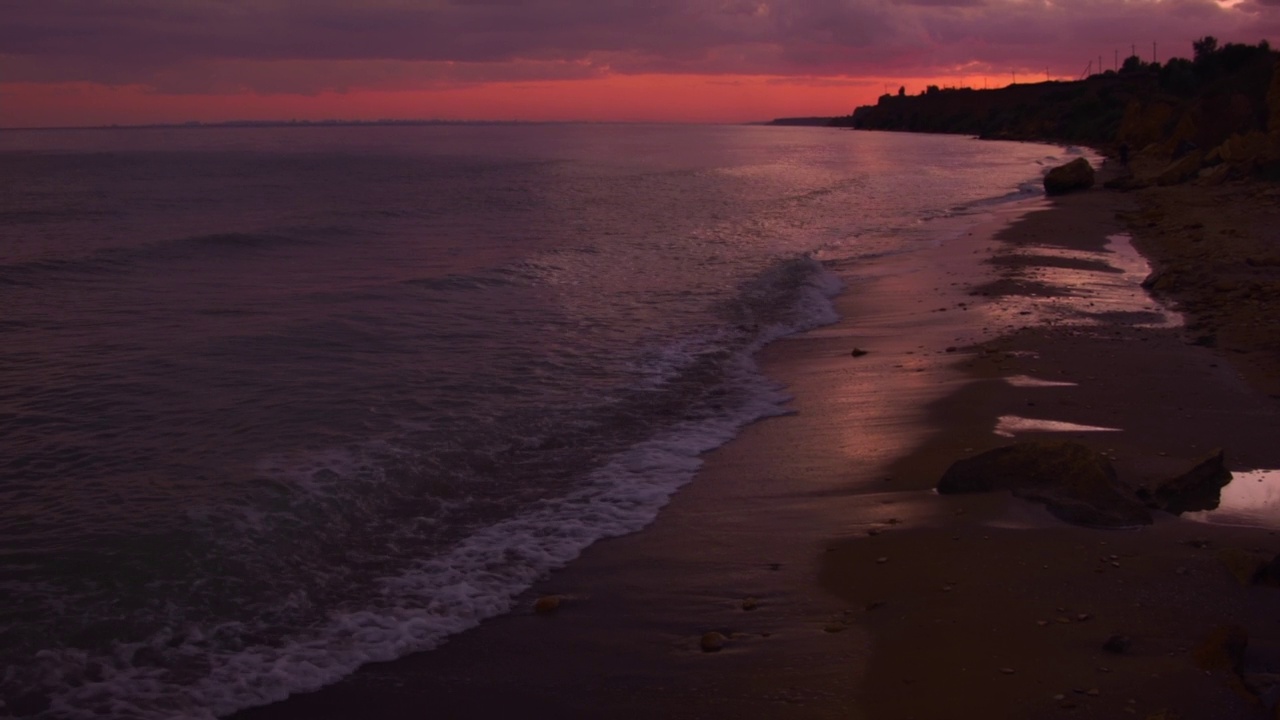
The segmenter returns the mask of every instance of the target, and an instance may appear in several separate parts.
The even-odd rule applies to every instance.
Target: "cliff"
[[[863,129],[966,134],[995,139],[1044,140],[1085,144],[1105,149],[1127,148],[1157,162],[1184,161],[1177,172],[1163,166],[1156,176],[1134,182],[1178,182],[1198,176],[1206,169],[1226,165],[1232,169],[1216,171],[1222,174],[1259,174],[1280,180],[1280,72],[1275,71],[1280,57],[1266,42],[1255,45],[1228,44],[1219,48],[1216,40],[1208,36],[1194,43],[1195,59],[1173,58],[1162,66],[1130,57],[1119,72],[1110,71],[1073,82],[1055,81],[984,90],[930,87],[920,95],[883,95],[875,105],[859,107],[849,116],[833,119],[833,125]],[[1183,159],[1198,152],[1199,158]]]

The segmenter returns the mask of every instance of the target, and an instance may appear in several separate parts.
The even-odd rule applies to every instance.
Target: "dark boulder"
[[[938,492],[944,494],[1006,490],[1018,497],[1044,504],[1053,515],[1069,523],[1091,527],[1127,527],[1149,524],[1153,521],[1147,509],[1118,483],[1114,468],[1106,457],[1079,443],[1046,441],[1025,441],[955,462],[944,474],[938,485]]]
[[[1176,514],[1215,509],[1219,506],[1221,489],[1233,479],[1231,473],[1225,468],[1223,451],[1218,448],[1185,473],[1175,477],[1138,490],[1138,496],[1150,507]]]
[[[1086,190],[1094,185],[1094,170],[1087,160],[1083,158],[1078,158],[1066,164],[1053,168],[1044,176],[1044,186],[1047,195],[1060,195],[1079,190]]]

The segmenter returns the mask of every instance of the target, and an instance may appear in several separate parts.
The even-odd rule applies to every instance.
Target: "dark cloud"
[[[77,81],[148,85],[165,92],[207,92],[220,89],[311,92],[356,87],[425,87],[499,80],[582,77],[609,72],[656,72],[812,76],[865,74],[923,76],[965,68],[976,71],[1053,67],[1057,73],[1080,71],[1096,53],[1160,42],[1163,56],[1189,54],[1191,39],[1210,33],[1225,41],[1255,42],[1278,30],[1280,0],[1246,0],[1233,8],[1208,0],[369,0],[7,0],[0,29],[0,61],[6,81]]]

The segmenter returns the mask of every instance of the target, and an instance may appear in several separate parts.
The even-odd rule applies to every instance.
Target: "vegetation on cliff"
[[[867,129],[969,134],[986,138],[1065,141],[1105,147],[1125,144],[1134,150],[1182,157],[1190,148],[1215,149],[1230,139],[1252,137],[1256,150],[1267,144],[1280,147],[1280,73],[1276,72],[1278,54],[1264,41],[1256,45],[1220,44],[1211,36],[1193,43],[1194,59],[1174,58],[1162,65],[1130,56],[1119,69],[1071,82],[1054,81],[1015,85],[993,90],[930,87],[918,95],[885,94],[876,105],[857,108],[850,116],[832,119],[832,125]]]

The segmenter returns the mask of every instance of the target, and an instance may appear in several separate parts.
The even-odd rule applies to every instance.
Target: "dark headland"
[[[1181,718],[1280,718],[1280,344],[1280,73],[1270,48],[1207,43],[1192,58],[1155,66],[1133,59],[1122,70],[1074,83],[1045,83],[988,91],[931,89],[918,96],[887,96],[837,123],[862,129],[931,131],[1086,144],[1110,156],[1092,187],[1005,211],[934,252],[879,259],[884,270],[837,298],[842,323],[774,343],[760,354],[765,371],[792,389],[794,414],[757,423],[708,457],[698,475],[644,532],[592,545],[579,561],[539,582],[516,611],[456,637],[435,651],[367,667],[337,685],[241,714],[238,718],[869,718]],[[984,454],[1029,442],[1013,459]],[[903,297],[921,298],[917,310],[903,310]],[[1216,514],[1192,516],[1221,502]]]

